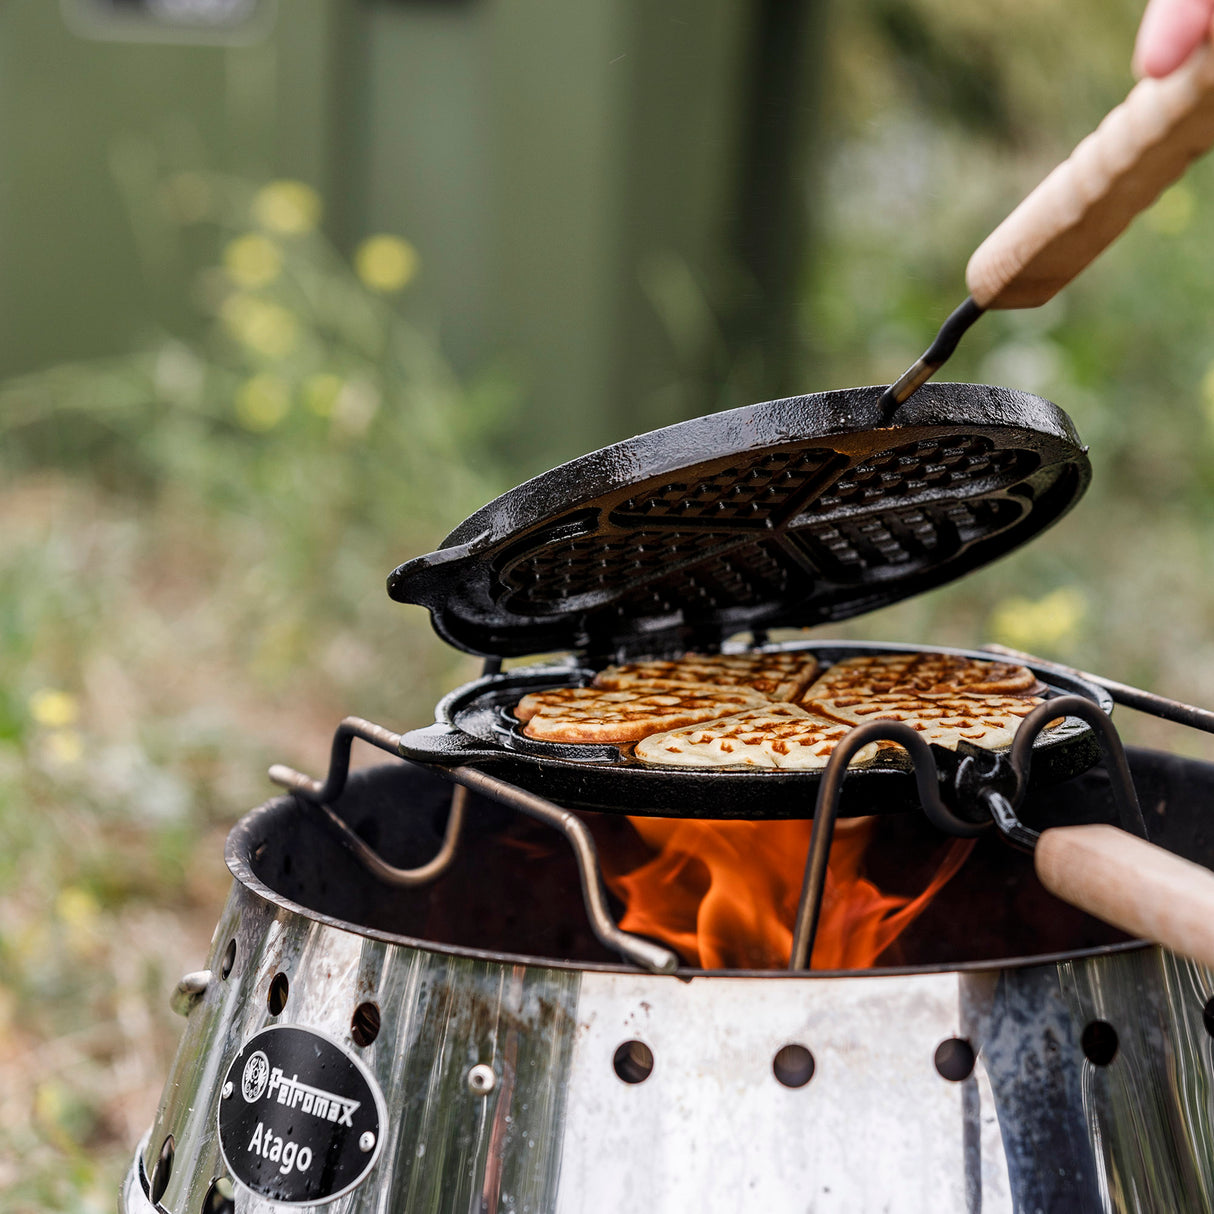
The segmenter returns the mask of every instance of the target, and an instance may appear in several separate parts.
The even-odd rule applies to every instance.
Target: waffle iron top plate
[[[457,526],[437,551],[402,564],[388,579],[394,600],[426,606],[439,636],[465,651],[494,657],[571,650],[599,659],[715,647],[739,631],[809,625],[852,617],[935,587],[995,560],[1046,529],[1074,505],[1091,480],[1088,458],[1066,414],[1042,398],[1002,388],[960,384],[927,384],[901,408],[894,424],[878,425],[879,387],[850,389],[773,401],[703,417],[632,438],[561,465],[502,495]]]

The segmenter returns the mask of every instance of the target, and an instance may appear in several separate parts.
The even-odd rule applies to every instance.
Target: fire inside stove
[[[1015,851],[990,833],[974,841],[944,837],[919,813],[840,820],[833,845],[811,966],[817,972],[930,966],[943,967],[1101,947],[1125,939],[1121,933],[1054,898],[1037,881],[1030,856]],[[565,840],[555,831],[487,798],[470,796],[464,830],[450,867],[437,880],[407,889],[373,881],[321,810],[299,803],[289,830],[275,829],[254,847],[257,875],[279,894],[324,915],[371,929],[442,945],[584,965],[621,960],[596,938],[587,919],[577,865]],[[686,969],[775,972],[787,968],[812,823],[808,821],[728,822],[585,813],[579,815],[594,836],[612,913],[622,929],[674,948]],[[424,768],[402,764],[355,773],[334,808],[353,831],[389,864],[407,869],[423,865],[440,850],[453,786]],[[1055,823],[1108,819],[1108,779],[1094,770],[1038,797],[1032,811]],[[1163,821],[1167,794],[1143,801],[1155,831]]]
[[[709,822],[681,819],[629,818],[632,827],[653,856],[625,872],[605,861],[605,879],[625,907],[620,928],[669,944],[688,965],[706,969],[765,969],[786,966],[793,944],[794,924],[809,847],[811,823],[803,820],[762,822]],[[922,849],[926,870],[888,874],[893,886],[883,889],[871,876],[868,860],[871,850],[875,863],[883,835],[878,818],[844,820],[836,828],[824,887],[821,916],[811,961],[812,968],[832,970],[865,969],[896,948],[897,942],[962,866],[974,847],[974,840],[944,840]]]

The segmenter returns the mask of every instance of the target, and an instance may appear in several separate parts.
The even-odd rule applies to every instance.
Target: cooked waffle
[[[817,695],[820,683],[811,692],[804,705],[808,710],[853,726],[879,720],[899,721],[908,724],[922,735],[925,741],[950,749],[956,749],[959,742],[964,741],[988,749],[1001,749],[1009,746],[1020,723],[1043,700],[1034,696],[979,695],[921,696],[900,692]]]
[[[829,667],[803,697],[804,701],[830,696],[904,693],[932,697],[948,697],[960,695],[1027,696],[1041,689],[1041,684],[1029,668],[1004,661],[986,661],[956,655],[922,652],[860,656],[846,659]]]
[[[612,743],[636,741],[663,730],[676,729],[765,704],[765,697],[752,689],[708,686],[697,688],[656,689],[642,686],[629,690],[608,690],[600,688],[558,688],[528,694],[515,707],[515,715],[526,724],[523,732],[533,738],[557,742],[584,743]]]
[[[650,735],[635,746],[636,757],[650,765],[705,768],[740,767],[792,770],[811,770],[825,767],[836,745],[850,730],[851,726],[823,718],[791,704],[781,703],[758,707],[695,726]],[[868,744],[852,760],[852,764],[870,761],[878,753],[876,744]]]
[[[752,688],[772,701],[795,701],[813,681],[819,671],[819,662],[811,655],[786,652],[781,653],[724,654],[712,655],[688,654],[676,659],[643,661],[610,667],[599,673],[594,680],[595,686],[620,690],[638,687],[663,688],[705,685]]]

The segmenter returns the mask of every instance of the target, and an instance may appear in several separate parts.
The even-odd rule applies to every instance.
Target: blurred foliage
[[[1046,396],[1068,412],[1091,451],[1094,485],[1069,517],[1023,550],[957,584],[832,630],[849,636],[975,645],[998,641],[1203,704],[1214,698],[1214,603],[1207,563],[1214,544],[1213,281],[1207,268],[1214,253],[1214,161],[1201,161],[1078,280],[1042,309],[987,314],[967,335],[940,378],[1007,385]],[[940,322],[965,296],[963,268],[971,252],[1013,207],[1133,86],[1127,60],[1142,6],[1134,0],[1079,0],[1063,9],[1043,3],[868,0],[835,8],[821,171],[814,181],[819,230],[802,297],[807,389],[892,381],[926,346]],[[1206,739],[1122,715],[1130,736],[1210,756]]]
[[[131,1148],[148,1120],[177,1035],[164,1000],[177,973],[201,962],[224,888],[221,824],[271,791],[262,774],[272,758],[310,768],[323,759],[334,721],[354,709],[400,725],[426,718],[439,691],[466,673],[459,657],[434,641],[425,616],[388,602],[382,579],[399,560],[432,547],[447,528],[493,493],[491,448],[512,391],[500,376],[460,383],[441,358],[437,337],[403,321],[391,301],[423,268],[412,245],[392,233],[369,236],[347,264],[320,235],[321,199],[299,182],[247,183],[190,172],[146,179],[134,211],[143,242],[184,276],[199,313],[194,332],[153,335],[141,351],[101,362],[58,367],[0,386],[0,668],[0,1068],[9,1080],[0,1099],[0,1184],[5,1210],[107,1209]]]

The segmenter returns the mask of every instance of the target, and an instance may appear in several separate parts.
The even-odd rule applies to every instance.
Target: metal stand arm
[[[454,781],[512,807],[560,831],[570,844],[577,861],[586,911],[594,933],[603,944],[644,968],[656,973],[672,973],[678,966],[678,955],[661,945],[619,929],[611,915],[593,838],[585,823],[573,813],[529,792],[470,767],[458,767],[442,773]]]
[[[361,718],[351,717],[340,722],[333,741],[329,771],[323,783],[281,764],[270,767],[269,778],[321,812],[367,871],[388,885],[413,888],[431,882],[449,868],[456,853],[466,813],[467,789],[481,793],[551,826],[564,836],[575,855],[587,918],[596,937],[605,945],[638,966],[657,973],[671,973],[679,966],[676,952],[620,929],[611,915],[593,838],[584,822],[570,811],[471,767],[434,768],[456,784],[443,844],[433,859],[415,869],[402,869],[388,863],[338,816],[329,805],[343,792],[348,778],[350,754],[354,738],[362,739],[398,757],[401,736]]]
[[[442,844],[433,858],[424,865],[406,869],[389,864],[372,848],[331,808],[330,802],[338,798],[347,783],[352,743],[357,737],[397,756],[400,735],[360,718],[351,717],[343,720],[336,730],[332,746],[329,772],[323,784],[284,765],[276,764],[269,769],[269,778],[321,812],[364,868],[384,884],[398,888],[420,887],[435,880],[447,870],[454,860],[466,815],[467,793],[459,786],[454,790]]]

